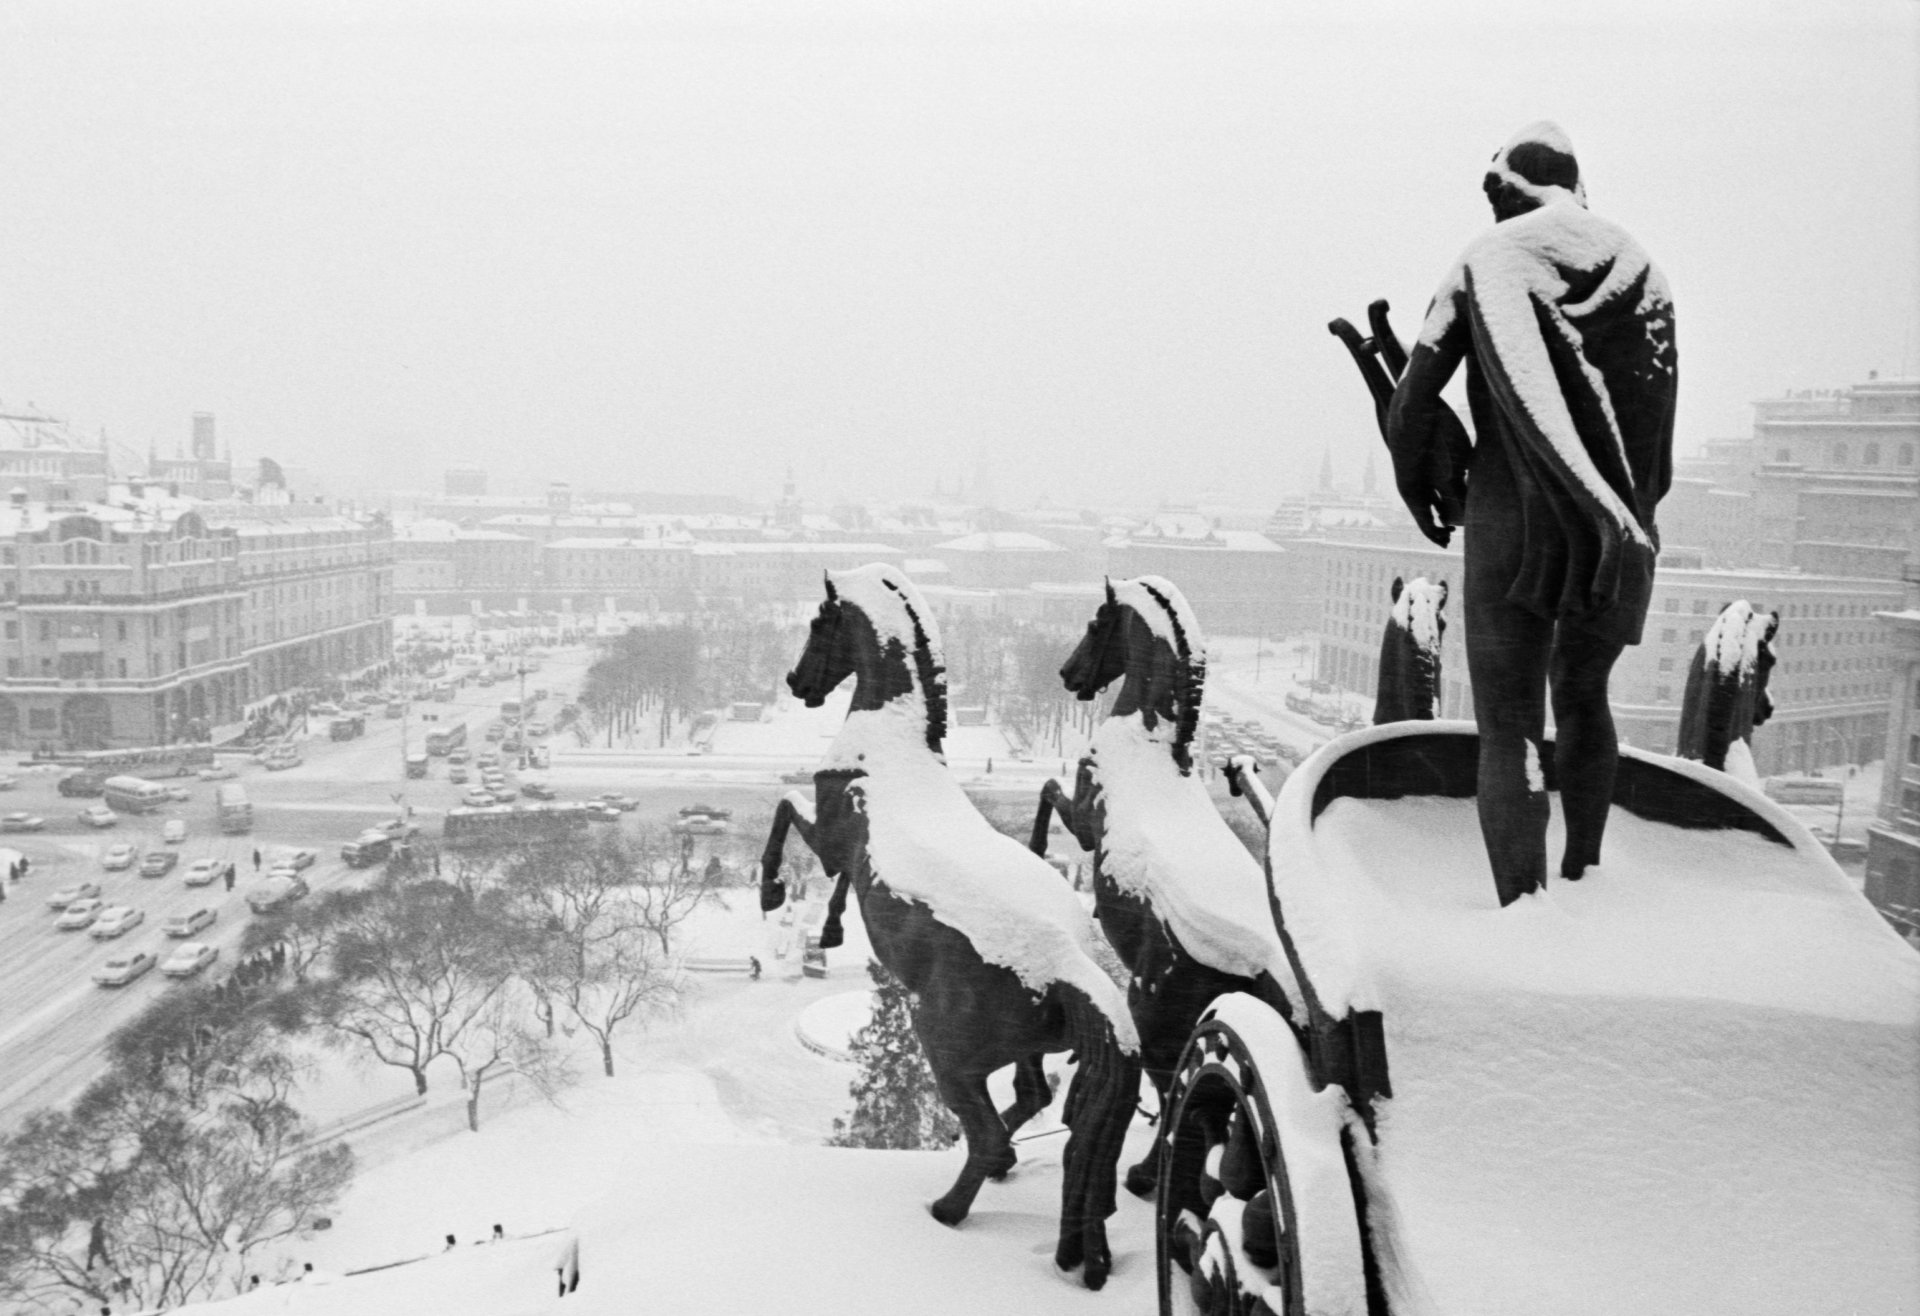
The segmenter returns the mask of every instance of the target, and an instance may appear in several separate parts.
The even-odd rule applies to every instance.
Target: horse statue
[[[1408,583],[1396,576],[1390,590],[1391,610],[1383,633],[1377,675],[1373,725],[1406,720],[1433,720],[1441,707],[1441,647],[1447,623],[1442,611],[1450,594],[1445,580],[1436,584],[1421,576]],[[1246,797],[1263,824],[1270,818],[1273,799],[1257,775],[1257,764],[1249,755],[1235,755],[1224,767],[1231,795]]]
[[[761,909],[776,910],[786,898],[779,871],[787,831],[796,828],[835,883],[821,944],[838,943],[848,888],[854,891],[875,955],[911,992],[913,1023],[942,1098],[963,1126],[968,1154],[956,1182],[930,1209],[944,1225],[962,1222],[985,1178],[1002,1178],[1016,1164],[1010,1134],[1052,1100],[1042,1061],[1046,1053],[1073,1050],[1080,1062],[1067,1098],[1062,1211],[1055,1263],[1066,1271],[1080,1265],[1087,1288],[1102,1288],[1112,1268],[1104,1222],[1114,1211],[1116,1165],[1139,1088],[1138,1041],[1122,992],[1093,959],[1092,920],[1053,867],[993,828],[964,794],[945,765],[946,689],[936,624],[918,589],[895,567],[875,565],[827,575],[826,594],[788,688],[812,708],[850,676],[856,679],[850,711],[815,779],[814,801],[792,792],[780,802],[762,860]],[[1015,1066],[1015,1102],[996,1112],[986,1085],[990,1073]]]
[[[1194,767],[1192,752],[1205,678],[1203,638],[1181,591],[1161,577],[1147,576],[1107,584],[1106,598],[1061,673],[1066,688],[1087,701],[1118,679],[1123,684],[1080,765],[1071,799],[1055,779],[1044,784],[1030,848],[1044,854],[1053,814],[1094,858],[1095,913],[1102,930],[1129,970],[1128,1002],[1140,1039],[1142,1064],[1164,1108],[1177,1064],[1201,1013],[1217,996],[1235,991],[1255,994],[1295,1018],[1293,974],[1277,933],[1263,867],[1224,823]],[[1158,1181],[1160,1146],[1158,1139],[1145,1160],[1127,1170],[1128,1190],[1149,1196]]]
[[[1679,727],[1677,755],[1752,781],[1759,780],[1749,748],[1753,729],[1765,723],[1774,711],[1767,688],[1775,657],[1771,644],[1780,624],[1777,613],[1758,613],[1746,600],[1737,600],[1724,608],[1695,653],[1688,672]]]

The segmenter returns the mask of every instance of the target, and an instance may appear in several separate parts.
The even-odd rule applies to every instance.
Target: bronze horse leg
[[[985,1074],[969,1070],[960,1071],[945,1065],[932,1065],[933,1072],[942,1099],[963,1126],[968,1155],[960,1173],[948,1192],[931,1205],[931,1213],[938,1222],[954,1227],[965,1219],[984,1180],[1003,1177],[1016,1161],[1007,1128],[993,1105],[987,1089]]]
[[[1044,1053],[1036,1052],[1017,1062],[1014,1075],[1014,1101],[1000,1112],[1001,1120],[1010,1136],[1051,1103],[1053,1088],[1043,1069]]]
[[[786,898],[785,884],[778,876],[789,829],[797,830],[805,844],[827,866],[829,861],[815,841],[816,819],[804,800],[791,793],[782,798],[776,807],[773,822],[762,857],[761,906],[764,913],[779,908]],[[850,873],[842,872],[837,877],[828,902],[828,912],[821,931],[820,942],[822,949],[833,949],[844,942],[842,919],[850,884]]]

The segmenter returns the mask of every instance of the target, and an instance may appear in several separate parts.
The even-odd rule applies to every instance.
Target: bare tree
[[[388,881],[363,890],[363,898],[342,907],[333,935],[332,976],[318,985],[311,999],[317,1018],[342,1035],[360,1041],[379,1062],[408,1070],[421,1094],[428,1090],[427,1068],[439,1057],[455,1057],[463,1036],[513,978],[519,961],[518,925],[490,892],[473,893],[439,881],[401,883]]]
[[[511,1071],[528,1081],[541,1095],[551,1099],[569,1078],[569,1068],[545,1037],[528,1026],[529,1009],[520,992],[509,989],[493,995],[450,1045],[449,1054],[459,1064],[466,1093],[469,1129],[478,1132],[481,1092],[486,1079]]]
[[[509,881],[540,927],[537,949],[524,962],[522,972],[536,996],[561,1005],[597,1042],[606,1076],[615,1074],[612,1036],[629,1021],[669,1007],[678,995],[678,981],[670,957],[673,923],[661,923],[676,909],[691,909],[683,895],[676,902],[656,901],[647,877],[652,851],[611,831],[573,844],[523,852],[509,867]]]

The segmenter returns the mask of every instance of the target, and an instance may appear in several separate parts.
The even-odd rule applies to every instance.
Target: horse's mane
[[[945,668],[934,656],[928,631],[908,592],[890,578],[882,577],[882,583],[897,596],[913,628],[914,641],[912,656],[923,694],[927,718],[926,736],[927,746],[937,754],[942,751],[947,725],[947,694],[944,677]]]
[[[1176,734],[1172,749],[1173,756],[1183,775],[1191,771],[1191,744],[1197,730],[1205,678],[1205,655],[1196,657],[1182,619],[1183,609],[1175,606],[1169,593],[1174,587],[1168,582],[1142,576],[1134,581],[1165,613],[1173,630],[1174,648],[1184,674],[1184,680],[1175,690],[1178,711],[1175,723]]]

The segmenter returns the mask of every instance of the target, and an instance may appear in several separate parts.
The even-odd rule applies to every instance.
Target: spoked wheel
[[[1159,1302],[1162,1316],[1364,1316],[1366,1297],[1358,1224],[1340,1140],[1344,1099],[1337,1089],[1313,1092],[1294,1035],[1270,1007],[1250,996],[1236,994],[1217,1000],[1196,1029],[1182,1057],[1166,1105],[1156,1209]],[[1313,1259],[1313,1274],[1303,1269],[1303,1255]]]

